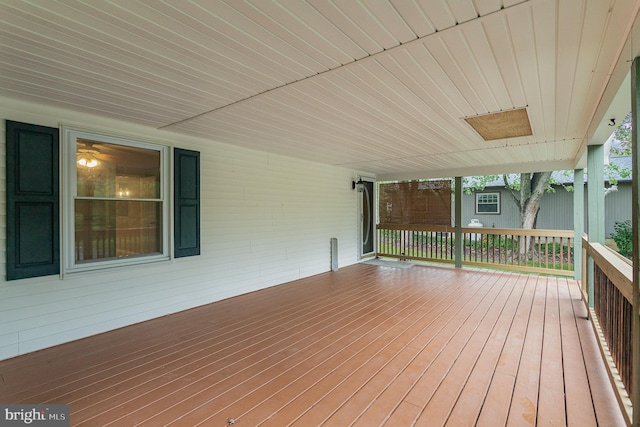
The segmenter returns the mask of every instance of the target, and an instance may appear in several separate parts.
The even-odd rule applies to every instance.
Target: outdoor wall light
[[[363,184],[363,182],[361,178],[359,177],[357,181],[352,181],[352,189],[355,189]]]
[[[359,176],[357,181],[352,181],[352,189],[356,190],[359,192],[363,192],[364,190],[364,185],[363,181],[361,177],[360,178]]]

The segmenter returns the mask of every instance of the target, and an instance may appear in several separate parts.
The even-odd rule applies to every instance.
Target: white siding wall
[[[14,356],[222,299],[330,270],[330,237],[339,238],[339,267],[355,263],[357,259],[357,193],[351,189],[351,182],[359,172],[230,146],[210,141],[185,137],[82,114],[0,99],[0,218],[0,359]],[[202,256],[177,259],[171,262],[99,272],[61,279],[58,275],[6,282],[5,119],[56,127],[63,123],[156,141],[201,152]]]

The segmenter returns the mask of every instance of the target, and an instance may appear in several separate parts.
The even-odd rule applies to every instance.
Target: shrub
[[[618,248],[618,252],[622,255],[627,257],[632,254],[632,229],[630,221],[626,220],[621,222],[617,221],[614,224],[614,232],[611,236],[615,242]]]

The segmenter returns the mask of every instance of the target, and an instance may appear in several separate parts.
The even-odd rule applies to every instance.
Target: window
[[[475,214],[500,214],[500,193],[495,192],[493,193],[476,193],[476,205]]]
[[[65,189],[63,219],[64,223],[63,250],[65,272],[80,271],[119,265],[169,259],[169,222],[168,147],[150,143],[103,135],[77,129],[63,128],[64,182]]]

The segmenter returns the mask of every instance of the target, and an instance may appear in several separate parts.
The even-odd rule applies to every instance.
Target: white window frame
[[[170,147],[166,145],[94,131],[62,126],[61,130],[62,142],[62,170],[61,207],[62,211],[61,244],[62,266],[61,275],[119,267],[143,264],[170,260],[171,248],[170,244],[171,220],[170,179]],[[77,178],[76,143],[78,139],[82,139],[153,150],[160,152],[161,181],[160,186],[160,197],[162,204],[162,253],[158,254],[143,255],[129,258],[99,260],[75,264],[75,211],[74,206],[77,195]]]
[[[484,214],[489,215],[499,215],[501,212],[501,192],[480,192],[475,194],[475,214],[482,215]],[[496,205],[496,212],[484,212],[479,211],[478,206],[481,204],[488,205],[492,205],[495,203],[480,203],[481,196],[489,196],[487,195],[496,196],[497,200]]]

